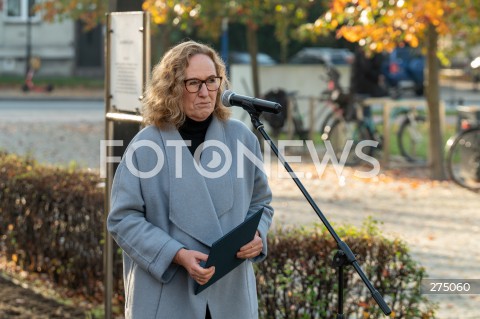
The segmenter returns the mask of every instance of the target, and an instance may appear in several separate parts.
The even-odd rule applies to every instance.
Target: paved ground
[[[323,174],[318,174],[314,166],[304,157],[304,164],[294,164],[294,171],[306,173],[301,180],[329,221],[335,225],[344,223],[360,225],[366,217],[371,216],[382,222],[381,227],[386,235],[399,237],[408,243],[415,259],[425,266],[431,278],[451,278],[480,279],[480,257],[478,253],[480,238],[480,194],[471,192],[458,187],[450,182],[437,182],[428,180],[428,169],[404,166],[401,162],[394,163],[394,169],[382,170],[380,174],[372,178],[362,179],[353,176],[355,170],[346,168],[340,176],[329,166]],[[52,149],[45,150],[45,158],[59,158],[66,163],[74,158],[83,166],[97,169],[99,140],[103,138],[103,123],[99,121],[89,121],[61,123],[36,123],[8,122],[2,121],[0,115],[0,148],[5,147],[14,152],[18,145],[28,143],[31,152],[43,147],[39,139],[32,143],[32,139],[42,136],[50,141],[65,141]],[[285,224],[306,225],[320,221],[303,197],[292,180],[288,178],[279,178],[274,164],[272,165],[271,184],[274,194],[274,205],[276,209],[275,224]],[[453,295],[435,296],[431,295],[431,299],[440,303],[438,319],[480,318],[480,295]],[[62,130],[58,130],[56,125],[61,126]]]

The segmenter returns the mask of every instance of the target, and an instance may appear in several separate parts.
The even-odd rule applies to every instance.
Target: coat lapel
[[[208,188],[211,199],[216,210],[218,218],[233,208],[233,172],[235,171],[232,167],[233,163],[232,152],[229,148],[237,146],[227,145],[224,127],[220,121],[214,117],[206,135],[204,147],[201,158],[201,168],[210,173],[204,179]]]
[[[184,143],[177,129],[161,130],[162,138],[165,146],[165,160],[168,167],[170,187],[169,219],[178,227],[191,236],[204,244],[209,246],[224,234],[217,218],[231,209],[233,205],[233,183],[230,170],[222,176],[217,178],[209,178],[201,171],[202,167],[208,168],[217,164],[218,156],[218,149],[214,147],[206,147],[201,157],[199,168],[194,164],[194,160],[186,146],[181,148],[181,160],[176,148],[171,143]],[[214,117],[207,132],[206,140],[213,139],[225,145],[225,134],[220,122]]]

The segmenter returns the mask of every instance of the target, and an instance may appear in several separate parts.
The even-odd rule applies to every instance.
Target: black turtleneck
[[[214,115],[210,115],[206,120],[202,121],[196,121],[188,117],[187,116],[185,121],[179,128],[179,132],[182,137],[185,141],[191,141],[191,145],[188,148],[192,155],[193,155],[198,146],[204,142],[207,130],[212,120],[213,116]]]

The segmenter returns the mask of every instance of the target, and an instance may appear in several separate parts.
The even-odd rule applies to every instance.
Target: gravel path
[[[398,237],[407,242],[416,260],[426,267],[428,275],[432,278],[480,279],[480,258],[478,254],[480,238],[480,194],[461,189],[450,182],[429,181],[425,168],[406,168],[383,171],[377,177],[366,179],[353,177],[354,169],[344,168],[343,177],[339,178],[332,167],[328,167],[323,174],[317,174],[314,164],[292,165],[297,173],[304,172],[306,176],[301,179],[305,186],[329,221],[334,225],[347,223],[360,226],[368,215],[381,222],[380,226],[385,234]],[[99,169],[99,142],[103,137],[103,122],[94,121],[42,123],[22,122],[6,122],[0,120],[0,147],[12,152],[23,154],[29,153],[41,162],[45,162],[66,165],[74,159],[81,167]],[[291,179],[276,176],[276,166],[272,165],[271,181],[276,211],[275,224],[285,224],[306,225],[320,221]],[[438,302],[440,307],[438,315],[439,319],[480,318],[480,295],[431,295],[431,299]]]

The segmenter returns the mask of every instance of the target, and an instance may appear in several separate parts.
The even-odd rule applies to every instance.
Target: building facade
[[[66,19],[50,23],[42,20],[41,12],[29,14],[30,10],[39,0],[0,0],[0,75],[25,75],[27,68],[27,61],[34,59],[41,64],[35,74],[43,76],[59,76],[92,75],[99,76],[103,74],[103,39],[101,26],[85,33],[80,22],[76,22],[70,19]]]

